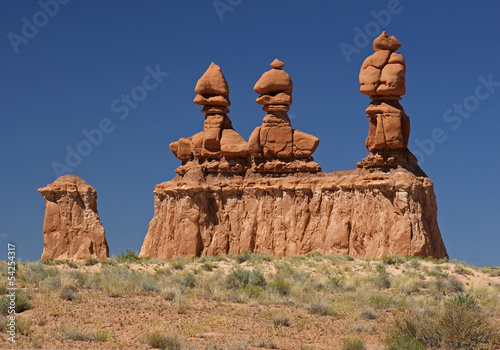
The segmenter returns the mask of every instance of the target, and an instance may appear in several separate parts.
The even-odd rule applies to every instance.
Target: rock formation
[[[369,130],[365,145],[367,149],[371,154],[362,161],[358,163],[358,167],[369,168],[392,168],[401,166],[421,175],[425,175],[422,170],[418,167],[416,159],[407,148],[410,131],[410,121],[399,101],[405,93],[405,79],[406,67],[404,58],[400,53],[394,52],[402,46],[395,37],[383,32],[373,43],[374,53],[363,62],[359,75],[360,91],[373,99],[366,110],[369,121]]]
[[[400,167],[385,173],[361,169],[331,173],[301,173],[278,177],[263,176],[259,173],[250,173],[244,177],[221,177],[209,176],[197,180],[178,177],[155,187],[155,213],[139,255],[161,258],[239,253],[245,250],[270,253],[280,256],[287,256],[317,251],[324,254],[349,254],[355,257],[368,258],[379,258],[390,254],[430,256],[440,259],[447,256],[437,223],[436,204],[432,183],[427,177],[419,177]]]
[[[267,113],[263,120],[263,124],[253,131],[249,139],[249,150],[253,160],[253,171],[279,173],[303,171],[314,172],[322,171],[320,167],[311,157],[318,146],[319,138],[292,128],[288,114],[292,100],[293,83],[289,75],[283,69],[284,63],[276,59],[271,64],[272,69],[264,73],[254,86],[254,90],[260,95],[257,99],[257,103],[265,107],[261,108]]]
[[[58,178],[51,184],[37,190],[42,194],[46,204],[45,218],[43,227],[44,247],[41,259],[86,259],[92,257],[103,259],[109,257],[109,250],[105,236],[105,232],[99,218],[97,210],[97,193],[92,187],[79,177],[74,175],[65,175]]]
[[[170,144],[170,148],[176,158],[180,159],[184,163],[175,171],[180,174],[184,174],[194,167],[210,173],[224,172],[237,173],[245,171],[249,166],[249,151],[247,142],[233,129],[232,124],[228,116],[230,103],[228,84],[219,66],[212,62],[207,70],[198,81],[195,87],[196,96],[193,102],[204,107],[201,112],[205,114],[204,130],[188,138],[182,138]]]
[[[259,95],[257,101],[266,113],[262,125],[253,130],[247,145],[232,128],[226,115],[229,102],[227,85],[218,67],[213,64],[197,84],[195,102],[203,104],[207,114],[204,131],[189,139],[172,144],[171,149],[183,163],[173,180],[155,185],[155,212],[139,255],[160,258],[238,253],[247,250],[286,256],[314,252],[351,255],[362,258],[379,258],[388,254],[448,257],[438,226],[436,202],[432,183],[418,166],[416,160],[407,148],[409,133],[409,120],[398,101],[405,90],[404,80],[405,64],[402,56],[395,52],[401,44],[384,32],[374,43],[375,53],[366,60],[360,72],[361,91],[373,99],[367,110],[371,122],[366,147],[372,153],[358,165],[359,169],[323,174],[311,156],[320,141],[314,136],[292,129],[287,113],[292,102],[291,96],[293,85],[281,62],[276,59],[271,65],[273,69],[263,74],[253,88]],[[231,129],[232,153],[223,152],[223,134]],[[230,163],[221,171],[223,162]]]

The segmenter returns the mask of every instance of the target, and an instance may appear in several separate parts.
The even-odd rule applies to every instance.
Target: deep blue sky
[[[371,40],[383,30],[398,38],[407,64],[407,93],[401,102],[411,120],[410,149],[420,156],[421,166],[435,184],[440,229],[451,258],[481,265],[500,265],[499,205],[500,103],[500,3],[495,1],[474,2],[464,1],[309,1],[219,0],[219,14],[211,1],[61,1],[57,14],[52,0],[44,0],[53,17],[38,12],[44,11],[37,1],[3,0],[0,5],[0,80],[2,184],[0,235],[0,259],[6,259],[6,241],[16,242],[21,260],[39,260],[43,247],[42,228],[45,204],[37,189],[54,181],[57,176],[52,167],[53,162],[65,163],[68,146],[74,149],[85,137],[81,130],[91,131],[108,117],[113,129],[72,171],[98,190],[98,207],[112,255],[129,249],[139,251],[153,213],[154,185],[175,177],[174,169],[181,163],[169,152],[168,143],[203,130],[203,116],[192,102],[196,82],[212,61],[220,65],[230,86],[231,117],[235,129],[247,139],[254,128],[261,124],[264,114],[255,101],[253,86],[275,57],[285,62],[285,69],[294,81],[293,104],[290,112],[293,127],[318,136],[321,141],[314,158],[326,172],[351,169],[367,154],[364,145],[369,123],[364,113],[370,99],[359,92],[358,73],[363,60],[372,53]],[[110,105],[123,94],[138,93],[148,67],[170,73],[138,103],[122,121],[124,103],[117,101],[114,111]],[[477,88],[481,78],[494,81],[493,86]],[[423,140],[432,138],[433,133],[442,134],[438,143]],[[462,114],[453,111],[455,105],[465,104]],[[341,44],[355,50],[343,55]],[[39,25],[34,32],[30,25],[35,21]],[[224,3],[227,11],[221,14]]]

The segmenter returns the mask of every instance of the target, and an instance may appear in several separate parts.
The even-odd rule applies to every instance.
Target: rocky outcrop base
[[[238,253],[244,250],[270,253],[279,256],[288,256],[313,252],[340,255],[348,254],[359,258],[377,258],[391,254],[427,256],[442,258],[448,256],[438,228],[436,203],[432,182],[426,177],[417,176],[403,168],[392,169],[386,172],[361,169],[331,173],[301,173],[282,176],[264,175],[249,171],[243,176],[205,175],[202,170],[193,168],[184,176],[178,176],[171,181],[155,186],[155,213],[139,255],[160,258]]]

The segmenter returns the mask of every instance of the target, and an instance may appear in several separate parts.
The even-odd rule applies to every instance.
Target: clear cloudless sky
[[[174,170],[180,163],[169,150],[168,143],[203,130],[203,116],[192,102],[196,82],[212,61],[220,65],[230,87],[230,117],[236,130],[247,139],[254,128],[261,124],[264,113],[255,102],[254,84],[275,58],[282,60],[294,83],[293,102],[290,113],[293,127],[320,137],[320,144],[314,156],[325,172],[351,169],[368,154],[364,145],[368,129],[368,120],[364,111],[370,100],[359,92],[358,73],[363,60],[374,52],[370,43],[383,30],[398,38],[407,66],[407,93],[401,102],[411,120],[410,149],[419,157],[421,166],[435,185],[440,229],[451,259],[464,260],[479,266],[500,265],[499,205],[500,99],[500,1],[331,1],[265,0],[101,1],[51,0],[31,1],[3,0],[0,4],[0,145],[2,190],[0,204],[0,259],[5,259],[9,240],[17,244],[18,257],[24,260],[39,260],[43,247],[42,230],[45,204],[37,189],[53,182],[58,176],[53,168],[54,161],[67,166],[68,149],[76,150],[88,133],[104,124],[108,132],[91,149],[79,147],[86,155],[73,160],[70,172],[81,177],[97,190],[99,214],[105,229],[112,256],[127,250],[139,251],[153,214],[154,186],[175,177]],[[149,70],[161,71],[156,80],[146,80],[149,91],[141,87]],[[121,96],[135,93],[128,105]]]

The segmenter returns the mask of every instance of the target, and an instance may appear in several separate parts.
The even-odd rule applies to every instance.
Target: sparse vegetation
[[[17,276],[16,311],[33,310],[18,318],[18,333],[29,340],[29,347],[39,348],[37,341],[44,343],[41,334],[51,334],[62,348],[65,340],[80,342],[105,342],[112,347],[128,348],[134,347],[123,339],[119,331],[135,324],[120,315],[118,320],[96,322],[92,311],[83,311],[89,301],[104,300],[110,308],[125,306],[142,318],[146,316],[153,328],[142,327],[145,346],[163,349],[184,349],[179,339],[168,334],[190,338],[189,344],[203,342],[203,347],[187,347],[186,350],[215,349],[286,348],[315,349],[293,338],[304,332],[326,333],[317,330],[320,324],[346,333],[340,337],[342,349],[364,349],[374,343],[379,345],[375,348],[420,350],[428,348],[443,349],[496,349],[500,344],[498,327],[500,318],[500,284],[493,279],[500,270],[495,268],[478,268],[462,263],[410,257],[387,256],[381,259],[361,260],[346,256],[335,256],[313,253],[308,255],[278,258],[268,254],[253,254],[249,252],[212,257],[190,258],[180,257],[166,261],[140,258],[133,250],[96,264],[90,261],[73,267],[65,259],[32,263],[20,263]],[[258,341],[251,333],[244,339],[235,338],[248,330],[248,321],[260,328]],[[9,306],[4,287],[0,301],[1,311],[6,316]],[[6,285],[5,263],[0,261],[0,285]],[[330,344],[323,335],[318,335],[318,343]],[[4,327],[6,317],[0,317],[0,327]],[[206,343],[215,336],[216,342]],[[229,342],[221,340],[230,335]],[[114,329],[117,321],[122,325]]]
[[[360,338],[346,338],[344,339],[343,340],[343,350],[362,350],[366,349],[364,340]]]
[[[155,332],[150,333],[145,336],[145,341],[150,347],[165,350],[182,350],[182,343],[178,340],[177,336],[171,335],[166,335],[158,331],[153,331]]]
[[[94,257],[91,257],[89,258],[84,261],[84,265],[87,266],[91,266],[95,265],[99,263],[99,260],[98,259]]]

